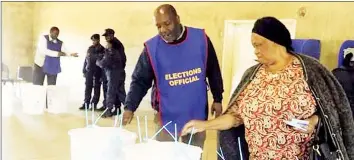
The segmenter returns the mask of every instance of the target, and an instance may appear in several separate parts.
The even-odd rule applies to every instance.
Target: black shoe
[[[83,106],[78,109],[81,110],[85,110],[86,104],[88,108],[87,108],[89,111],[90,107],[88,103],[85,103],[81,105]]]
[[[104,106],[103,105],[102,107],[95,110],[99,111],[103,111],[107,108]]]
[[[107,109],[106,113],[105,111],[104,114],[103,113],[102,118],[109,118],[114,116],[118,113],[115,112],[117,112],[115,108],[111,108],[113,109]]]
[[[116,116],[121,114],[121,109],[119,108],[114,108],[110,109],[109,111],[109,109],[104,113],[102,117],[105,118]]]

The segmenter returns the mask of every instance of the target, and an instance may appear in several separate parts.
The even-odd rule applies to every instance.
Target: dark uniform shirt
[[[126,63],[126,56],[124,46],[121,42],[122,41],[119,41],[115,36],[112,41],[112,48],[116,49],[120,53],[122,58],[122,62],[125,69]]]
[[[110,48],[112,49],[105,49],[105,53],[103,57],[104,58],[98,58],[97,65],[103,69],[112,70],[124,70],[123,62],[124,60],[121,53],[117,50],[114,48]]]
[[[96,59],[97,61],[98,57],[103,56],[104,52],[105,52],[105,48],[100,44],[96,45],[98,46],[91,45],[88,49],[87,53],[88,53],[85,60],[83,70],[84,75],[87,71],[95,71],[93,70],[98,69],[98,66],[96,64]]]

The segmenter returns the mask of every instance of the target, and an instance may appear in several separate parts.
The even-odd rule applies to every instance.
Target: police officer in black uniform
[[[91,39],[93,43],[88,49],[86,58],[84,63],[83,72],[85,79],[86,77],[85,88],[85,95],[84,104],[78,109],[83,110],[85,109],[85,103],[88,107],[90,103],[91,103],[96,110],[97,108],[97,103],[99,102],[100,96],[100,89],[102,81],[101,79],[103,73],[101,68],[96,65],[96,61],[99,57],[104,55],[105,49],[100,43],[100,36],[99,34],[95,34],[91,36]],[[94,94],[91,100],[92,89],[94,90]]]
[[[122,101],[118,99],[116,100],[116,104],[114,105],[120,106],[122,102],[123,103],[124,103],[126,95],[125,88],[125,79],[126,75],[125,72],[126,60],[126,56],[124,46],[121,42],[120,40],[119,40],[114,36],[115,32],[113,29],[109,28],[107,28],[102,36],[104,36],[106,40],[106,41],[110,41],[112,45],[112,49],[113,48],[118,51],[122,59],[123,66],[123,72],[120,78],[120,82],[124,84],[120,85],[119,91],[120,97],[124,97],[124,100]],[[104,96],[103,107],[98,110],[105,110],[106,104],[107,82],[108,84],[107,77],[104,76],[106,75],[103,75],[103,86]]]
[[[107,43],[107,48],[103,57],[103,58],[100,57],[97,61],[97,65],[101,67],[104,71],[107,79],[107,87],[108,85],[107,95],[106,106],[108,109],[103,115],[102,117],[104,118],[113,116],[121,113],[121,103],[123,103],[125,99],[125,94],[121,94],[120,89],[124,83],[124,79],[121,78],[125,78],[124,63],[123,64],[124,59],[123,59],[122,55],[116,48],[112,47],[114,43],[113,42],[112,40],[108,40]]]

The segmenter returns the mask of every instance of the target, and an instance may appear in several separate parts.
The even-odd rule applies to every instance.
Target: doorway
[[[250,67],[258,63],[255,61],[256,57],[253,52],[255,52],[251,43],[251,32],[254,24],[256,20],[225,20],[224,39],[223,51],[222,62],[222,71],[223,75],[225,92],[224,96],[225,104],[227,104],[230,97],[233,92],[236,88],[240,81],[244,72]],[[291,35],[291,38],[294,39],[296,30],[296,19],[281,19],[280,21],[287,27]]]

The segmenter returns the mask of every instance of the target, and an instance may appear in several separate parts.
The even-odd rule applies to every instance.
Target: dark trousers
[[[107,75],[105,76],[109,76],[108,81],[107,100],[106,104],[108,105],[105,107],[111,108],[115,106],[116,108],[120,107],[122,103],[124,103],[126,96],[125,87],[124,89],[125,76],[125,72],[123,71],[119,71],[114,73],[111,72],[112,75]]]
[[[106,101],[108,86],[108,82],[107,77],[105,73],[103,73],[102,76],[102,81],[103,93],[104,91],[103,95],[104,99],[103,102],[103,106],[106,107]]]
[[[117,97],[119,100],[119,105],[122,104],[124,105],[126,97],[125,84],[125,82],[126,74],[124,70],[120,78],[121,82],[120,80],[119,90],[118,97]]]
[[[56,85],[57,75],[58,74],[52,75],[48,74],[43,72],[43,68],[39,66],[36,64],[34,64],[33,77],[33,84],[36,85],[43,85],[45,77],[46,75],[47,77],[47,85]]]
[[[96,105],[99,101],[100,95],[101,80],[102,74],[102,70],[100,69],[98,69],[94,71],[90,71],[85,74],[86,81],[85,84],[85,96],[84,103],[88,103],[86,104],[92,103]],[[91,101],[91,98],[92,90],[94,90],[94,94]]]

